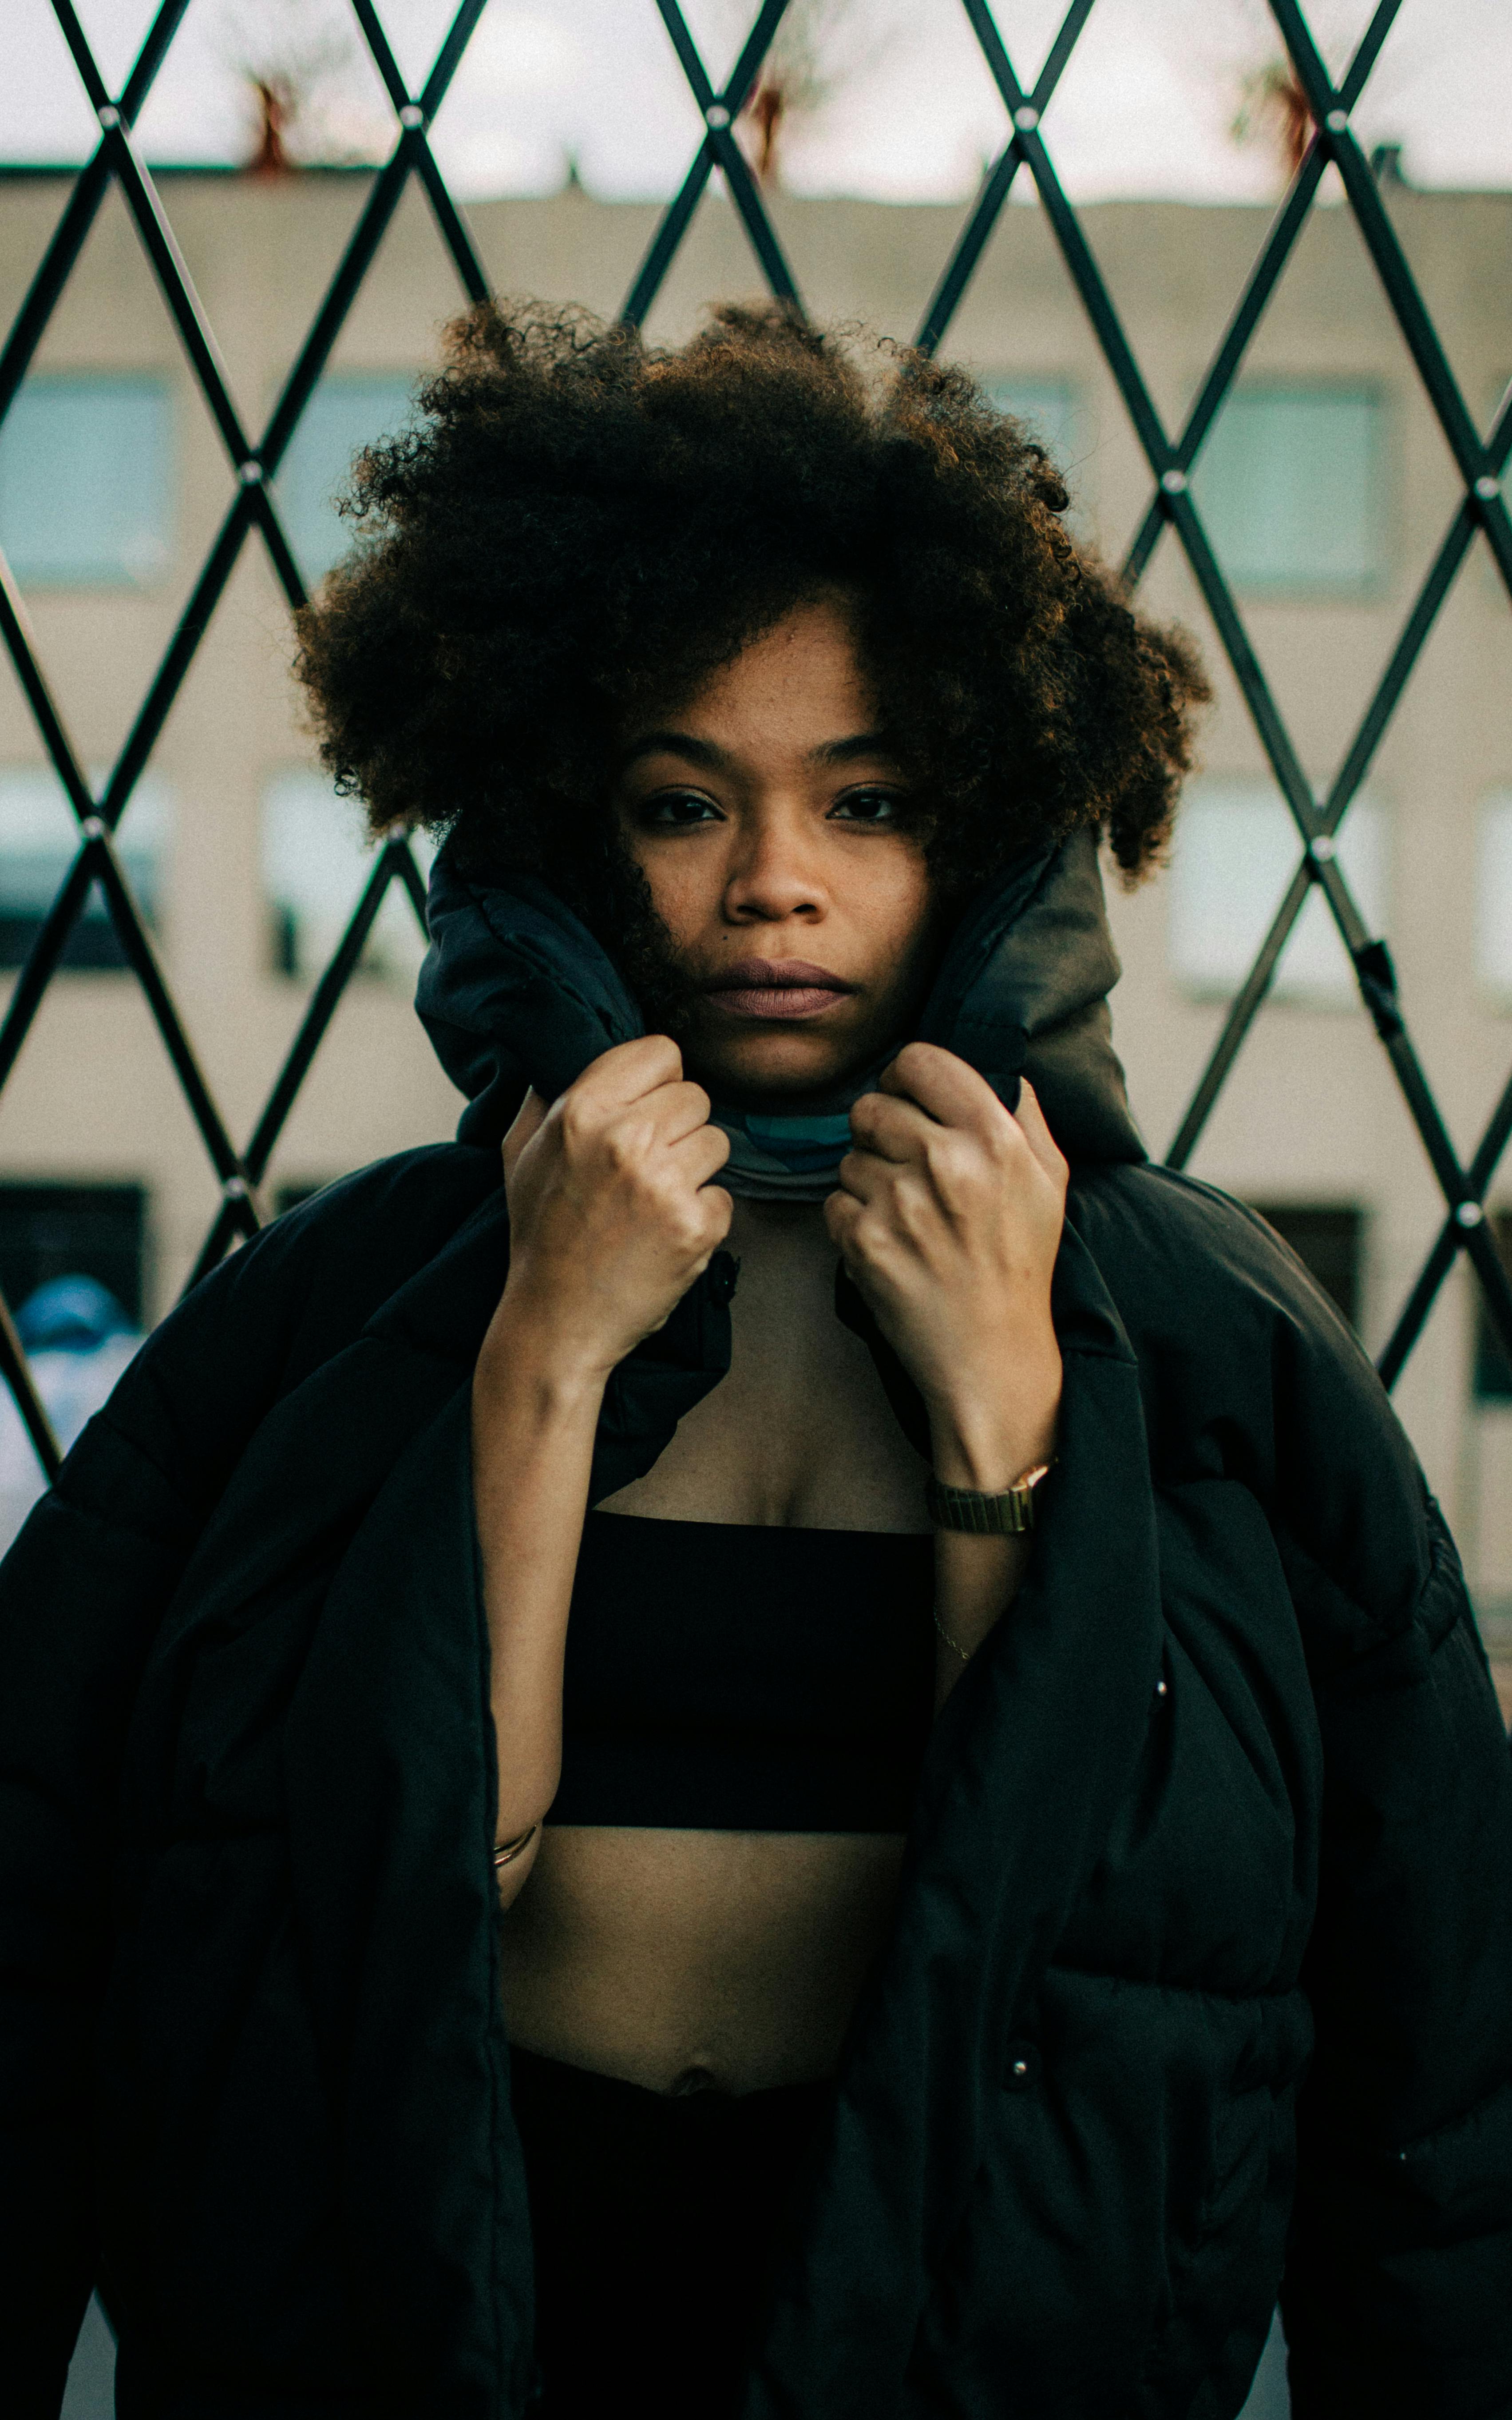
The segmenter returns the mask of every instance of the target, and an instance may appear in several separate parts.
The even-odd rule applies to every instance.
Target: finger
[[[869,1203],[892,1183],[898,1163],[863,1150],[854,1150],[843,1156],[837,1171],[841,1191],[861,1204]]]
[[[677,1045],[667,1035],[644,1035],[609,1049],[591,1063],[569,1092],[596,1113],[641,1100],[648,1094],[665,1085],[679,1083],[682,1078],[682,1056]]]
[[[1057,1184],[1064,1187],[1069,1172],[1067,1163],[1050,1131],[1033,1088],[1026,1078],[1023,1078],[1014,1116],[1037,1162]]]
[[[730,1138],[721,1128],[705,1124],[685,1137],[672,1146],[670,1155],[676,1169],[694,1189],[705,1187],[713,1176],[724,1166],[730,1153]]]
[[[544,1123],[548,1114],[548,1103],[533,1087],[528,1090],[519,1109],[502,1140],[501,1150],[505,1186],[511,1182],[521,1154]]]
[[[894,1096],[910,1099],[938,1123],[977,1132],[985,1139],[995,1133],[1000,1137],[1008,1113],[985,1078],[957,1055],[933,1045],[917,1042],[906,1045],[879,1078],[879,1089]]]
[[[667,1145],[674,1145],[689,1135],[708,1127],[711,1105],[708,1094],[702,1086],[688,1080],[665,1083],[644,1098],[644,1107],[652,1112],[657,1136]]]
[[[826,1197],[824,1206],[826,1228],[850,1278],[865,1290],[875,1273],[872,1264],[874,1248],[878,1239],[878,1213],[841,1189]]]
[[[860,1095],[850,1111],[851,1130],[856,1145],[879,1157],[901,1163],[922,1160],[934,1121],[908,1098],[874,1092]]]
[[[844,1189],[837,1189],[825,1198],[823,1214],[828,1234],[850,1268],[849,1248],[856,1221],[862,1214],[864,1206],[860,1201]]]
[[[708,1258],[725,1242],[733,1219],[733,1201],[728,1190],[715,1186],[705,1186],[701,1191],[699,1199],[707,1222],[705,1231],[708,1241]],[[707,1265],[707,1258],[702,1265]]]

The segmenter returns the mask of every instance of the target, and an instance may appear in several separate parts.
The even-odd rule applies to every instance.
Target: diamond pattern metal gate
[[[1458,1156],[1402,1014],[1390,953],[1364,918],[1337,861],[1335,840],[1478,530],[1512,597],[1512,526],[1499,482],[1512,446],[1512,389],[1481,439],[1385,210],[1350,121],[1402,0],[1381,0],[1340,83],[1332,82],[1300,0],[1267,0],[1312,121],[1310,141],[1184,424],[1173,433],[1164,423],[1041,135],[1041,118],[1097,3],[1072,0],[1034,85],[1021,84],[987,0],[961,0],[1005,110],[1005,139],[930,300],[917,341],[932,352],[944,338],[1016,177],[1029,175],[1149,465],[1151,499],[1122,568],[1132,591],[1168,529],[1183,549],[1297,831],[1297,869],[1179,1127],[1168,1159],[1185,1166],[1257,1014],[1311,888],[1319,889],[1353,964],[1361,995],[1443,1198],[1443,1223],[1380,1359],[1387,1385],[1400,1373],[1458,1252],[1469,1253],[1498,1330],[1512,1352],[1512,1293],[1482,1207],[1512,1130],[1512,1074],[1468,1163]],[[391,884],[403,887],[423,921],[424,883],[408,844],[395,839],[381,851],[247,1142],[239,1150],[204,1076],[113,839],[248,537],[260,538],[291,609],[304,600],[301,576],[269,489],[409,178],[419,179],[466,298],[487,293],[479,257],[430,150],[426,134],[483,13],[486,0],[461,0],[422,89],[407,88],[374,0],[352,0],[353,12],[395,114],[396,136],[271,414],[259,436],[243,427],[205,316],[132,131],[189,2],[162,0],[122,91],[108,91],[71,0],[51,0],[100,132],[0,354],[0,420],[15,396],[113,180],[119,187],[230,463],[234,497],[113,770],[96,798],[45,679],[13,577],[0,556],[0,627],[39,734],[78,820],[78,851],[22,970],[0,1028],[0,1092],[8,1081],[91,887],[98,884],[222,1190],[195,1277],[261,1224],[256,1188]],[[1464,490],[1350,745],[1320,795],[1308,781],[1193,499],[1190,475],[1333,162]],[[723,88],[713,84],[677,0],[655,0],[706,129],[681,188],[666,209],[623,307],[625,318],[641,321],[660,290],[714,170],[719,169],[770,291],[801,313],[802,301],[734,130],[790,0],[764,0]],[[49,1474],[59,1456],[7,1307],[0,1300],[0,1365]]]

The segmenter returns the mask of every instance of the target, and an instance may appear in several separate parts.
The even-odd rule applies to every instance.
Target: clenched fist
[[[496,1324],[517,1334],[521,1323],[548,1342],[553,1366],[579,1378],[600,1379],[663,1323],[726,1236],[733,1207],[727,1192],[708,1183],[729,1156],[727,1136],[709,1123],[710,1099],[701,1087],[683,1078],[681,1053],[669,1037],[649,1035],[606,1051],[549,1109],[532,1092],[502,1145],[511,1235],[510,1268]]]
[[[1052,1449],[1060,1388],[1060,1359],[1050,1314],[1050,1285],[1063,1222],[1067,1168],[1026,1082],[1016,1117],[1009,1113],[982,1078],[956,1055],[930,1044],[909,1044],[850,1112],[854,1147],[840,1165],[840,1188],[825,1201],[826,1224],[850,1274],[924,1398],[933,1433],[935,1472],[948,1483],[992,1491],[1005,1488]]]

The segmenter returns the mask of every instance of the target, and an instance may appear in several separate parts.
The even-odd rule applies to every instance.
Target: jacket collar
[[[1106,917],[1094,837],[1080,831],[1055,846],[1023,853],[963,919],[949,945],[917,1027],[918,1036],[951,1048],[986,1077],[1011,1107],[1021,1072],[1032,1081],[1058,1143],[1071,1158],[1135,1161],[1147,1156],[1130,1112],[1122,1069],[1113,1050],[1107,996],[1120,972]],[[639,1007],[605,949],[541,878],[526,873],[492,882],[463,871],[450,844],[433,868],[427,908],[431,945],[420,976],[415,1004],[445,1072],[469,1099],[457,1131],[461,1142],[492,1143],[501,1137],[529,1084],[552,1100],[605,1050],[645,1031]]]

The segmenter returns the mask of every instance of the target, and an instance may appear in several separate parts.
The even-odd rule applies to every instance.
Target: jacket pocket
[[[919,2410],[958,2420],[1000,2420],[1004,2379],[1013,2380],[1015,2409],[1054,2411],[1059,2420],[1130,2412],[1153,2369],[1174,2389],[1200,2378],[1237,2329],[1267,2326],[1280,2271],[1291,2176],[1291,2086],[1307,2052],[1307,2020],[1300,1995],[1260,2002],[1050,1970],[1035,2017],[1005,2048],[1002,2083],[989,2108],[978,2175],[961,2225],[938,2268],[916,2342],[908,2376]]]

